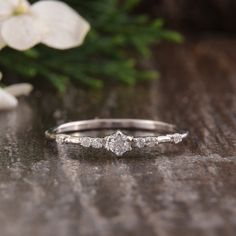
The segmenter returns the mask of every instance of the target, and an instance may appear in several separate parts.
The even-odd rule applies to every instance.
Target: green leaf
[[[23,79],[27,78],[32,80],[39,79],[43,82],[50,83],[60,92],[64,92],[69,81],[76,85],[81,84],[94,88],[102,88],[102,86],[110,81],[114,81],[129,85],[133,85],[140,80],[158,79],[158,71],[146,70],[138,65],[142,64],[146,57],[150,56],[152,52],[152,45],[156,44],[164,40],[179,43],[183,42],[183,36],[176,31],[168,30],[164,27],[164,20],[159,18],[150,20],[148,14],[139,14],[134,12],[135,8],[142,2],[139,0],[127,0],[123,1],[117,0],[91,0],[87,1],[81,0],[63,0],[80,13],[86,19],[91,23],[92,28],[82,46],[74,49],[62,51],[53,49],[40,45],[24,52],[19,52],[11,49],[5,48],[0,52],[0,66],[3,71],[15,75],[16,78]],[[37,0],[32,0],[31,4]]]

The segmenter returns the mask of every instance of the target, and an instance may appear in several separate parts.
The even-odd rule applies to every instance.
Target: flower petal
[[[0,51],[4,46],[5,48],[5,44],[6,45],[4,40],[3,39],[1,35],[1,32],[0,34]],[[0,32],[1,30],[1,25],[2,25],[0,22]]]
[[[0,110],[6,110],[15,108],[18,104],[18,102],[16,98],[2,89],[0,87]]]
[[[27,15],[14,16],[3,22],[1,30],[1,34],[3,39],[8,46],[17,50],[26,50],[31,48],[40,42],[42,37],[42,26],[38,20],[34,17],[26,14]]]
[[[0,50],[5,47],[5,43],[1,37],[0,35]]]
[[[32,5],[31,9],[33,14],[35,15],[47,25],[48,31],[44,37],[42,42],[48,46],[58,49],[67,49],[81,45],[83,43],[84,39],[90,28],[89,23],[70,7],[64,3],[59,1],[47,0],[45,1],[39,1]]]
[[[4,20],[11,15],[14,10],[14,9],[17,5],[17,2],[20,0],[7,0],[9,1],[4,0],[0,0],[0,21]]]
[[[0,0],[0,22],[4,20],[13,15],[15,14],[13,13],[17,13],[17,11],[21,10],[25,10],[29,9],[30,4],[29,3],[27,0]]]
[[[25,83],[18,83],[20,84],[15,84],[7,87],[3,89],[5,90],[3,91],[5,91],[12,95],[16,97],[24,95],[25,96],[29,95],[33,89],[33,86],[31,84]]]

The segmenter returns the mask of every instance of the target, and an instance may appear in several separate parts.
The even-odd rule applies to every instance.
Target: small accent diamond
[[[99,138],[94,138],[92,141],[91,146],[94,148],[98,148],[96,149],[101,148],[103,147],[103,139]]]
[[[57,143],[61,144],[65,143],[67,138],[69,137],[65,135],[59,135],[55,137],[57,138],[56,139]]]
[[[171,139],[175,144],[180,143],[183,139],[181,134],[177,133],[169,135],[166,135],[171,138]]]
[[[89,137],[85,137],[80,140],[80,144],[85,147],[90,147],[91,143],[91,138]]]
[[[134,139],[135,145],[139,148],[141,148],[145,147],[145,138],[136,138]]]
[[[146,139],[145,137],[145,142],[147,147],[154,147],[157,142],[157,141],[155,137],[147,137]]]
[[[176,133],[177,134],[173,134],[173,139],[175,144],[176,142],[176,144],[181,142],[182,140],[182,136],[180,134]]]

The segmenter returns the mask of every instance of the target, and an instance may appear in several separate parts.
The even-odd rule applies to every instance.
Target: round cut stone
[[[132,150],[131,144],[132,138],[131,136],[128,136],[124,134],[120,131],[117,131],[116,133],[107,137],[105,147],[106,149],[111,151],[117,155],[117,156],[121,156],[122,155],[126,152]]]
[[[182,136],[180,134],[176,133],[174,134],[173,135],[173,140],[175,144],[176,142],[176,144],[181,142],[182,140]]]
[[[137,138],[133,141],[135,141],[135,145],[139,148],[141,148],[145,147],[145,138],[143,138],[139,137],[141,138]]]
[[[147,137],[146,139],[145,137],[145,142],[147,147],[154,147],[157,142],[157,141],[155,137]]]
[[[94,148],[98,148],[96,149],[101,148],[103,147],[103,142],[101,138],[95,138],[95,140],[94,138],[91,144],[91,146]]]
[[[85,147],[90,147],[91,143],[91,138],[87,137],[85,137],[81,139],[80,144]]]

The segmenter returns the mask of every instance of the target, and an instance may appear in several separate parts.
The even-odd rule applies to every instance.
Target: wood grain
[[[210,37],[208,38],[188,39],[184,45],[165,45],[155,48],[156,52],[151,63],[162,72],[162,79],[145,84],[140,84],[135,87],[124,87],[120,86],[108,87],[101,91],[89,91],[72,88],[63,98],[50,93],[36,91],[31,98],[21,99],[19,107],[13,111],[0,113],[0,222],[1,236],[25,236],[30,235],[39,236],[92,235],[111,236],[119,235],[198,236],[234,236],[236,231],[236,101],[235,97],[236,87],[236,42],[234,38]],[[46,142],[44,136],[45,129],[68,120],[85,119],[95,117],[130,117],[159,119],[186,127],[191,131],[190,139],[177,147],[164,150],[146,149],[141,153],[133,152],[121,158],[116,158],[106,152],[88,152],[73,146],[62,146],[57,148],[54,144]]]

